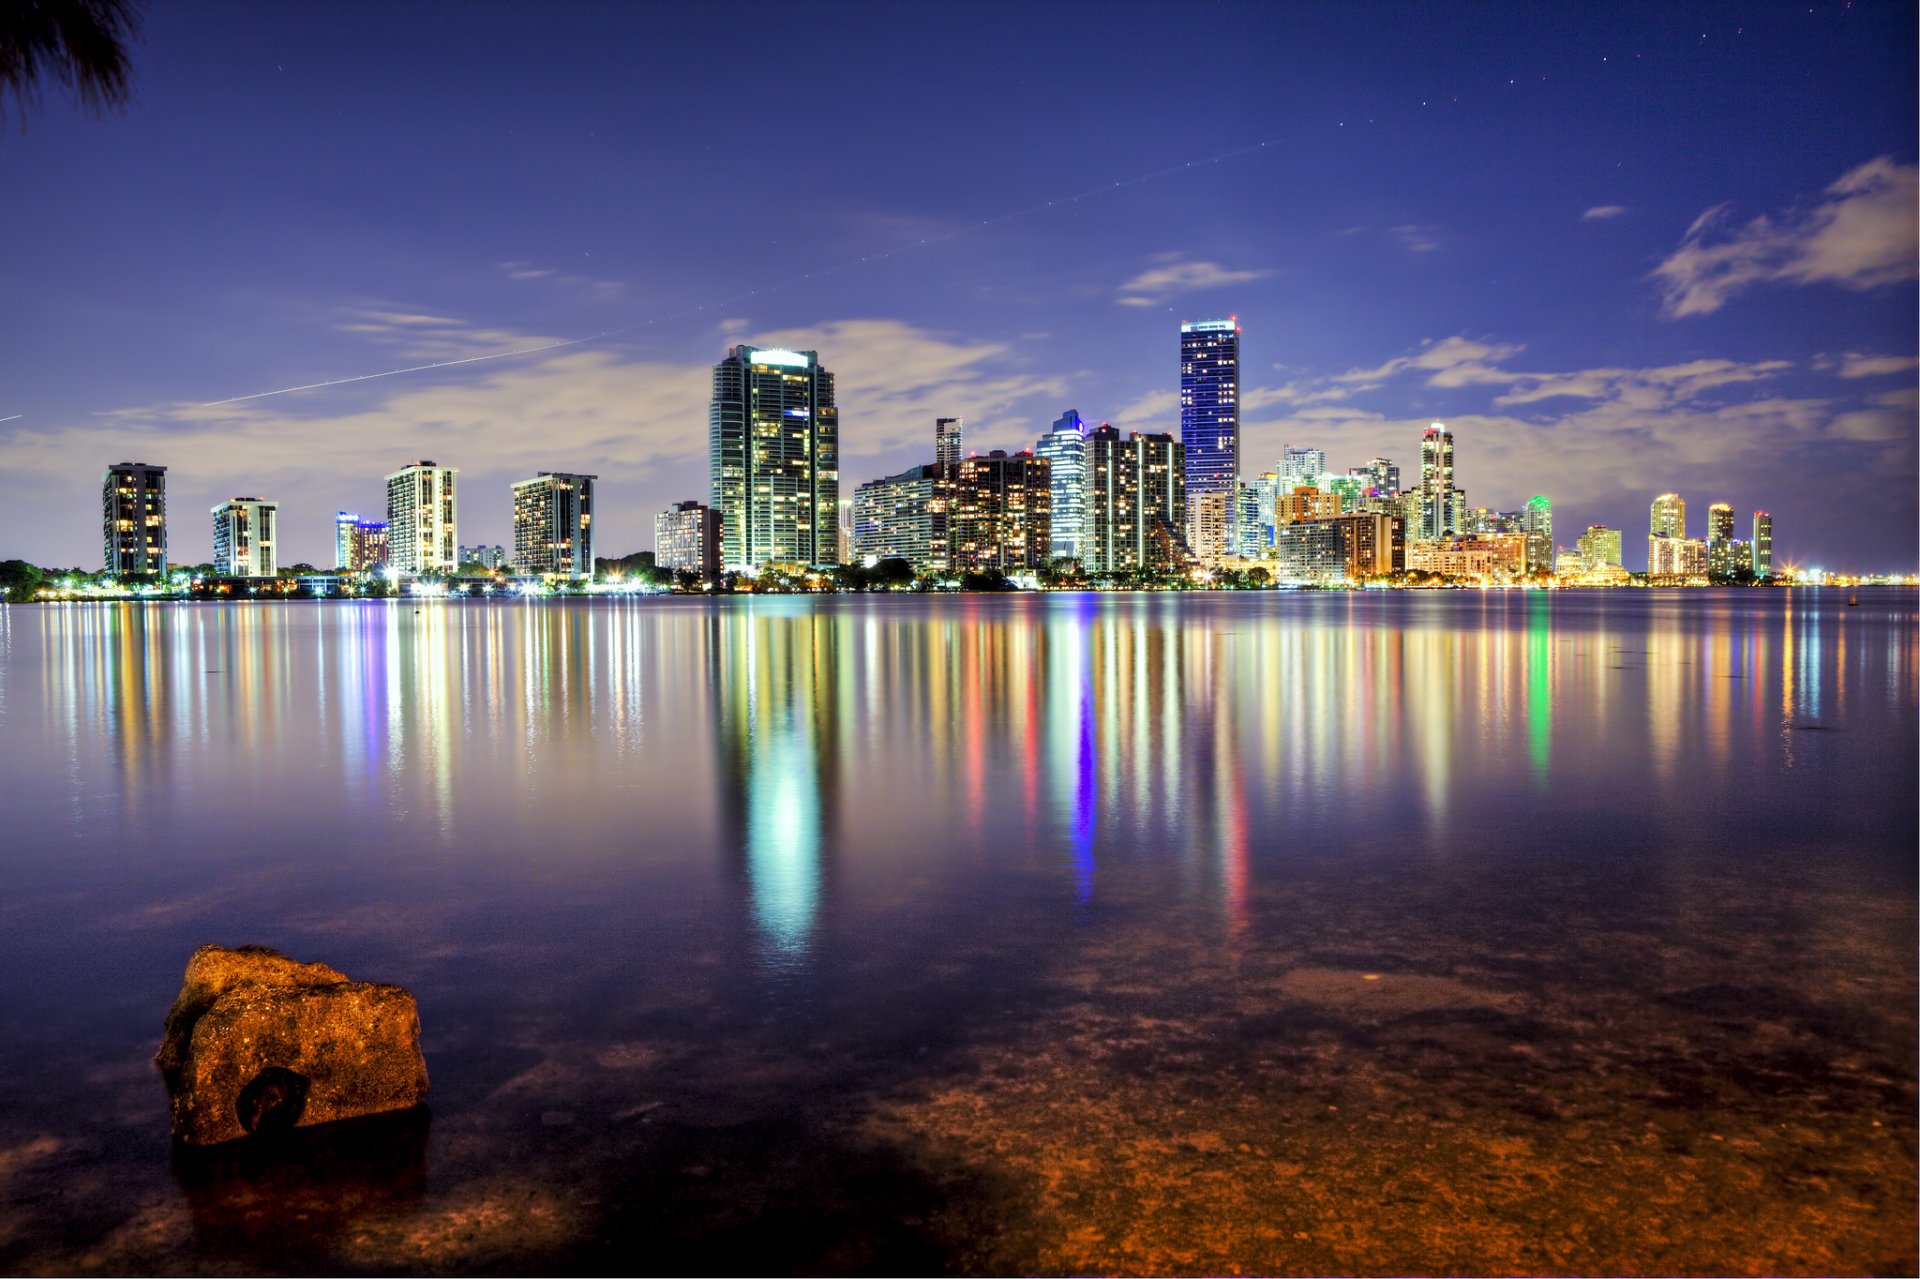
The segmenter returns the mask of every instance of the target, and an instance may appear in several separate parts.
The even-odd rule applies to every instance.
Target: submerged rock
[[[296,962],[264,946],[229,948],[207,945],[189,959],[182,988],[166,1018],[165,1035],[155,1059],[169,1090],[173,1135],[185,1145],[204,1146],[355,1117],[411,1108],[423,1103],[429,1082],[420,1050],[417,1007],[411,994],[399,986],[352,981],[326,964]]]

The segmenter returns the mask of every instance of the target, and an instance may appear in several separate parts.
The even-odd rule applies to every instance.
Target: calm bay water
[[[0,967],[0,1270],[655,1270],[1911,1272],[1915,1270],[1915,808],[1920,661],[1913,591],[1750,591],[660,600],[585,603],[49,606],[0,609]],[[434,1091],[429,1128],[321,1150],[301,1166],[177,1167],[169,1161],[163,1089],[149,1061],[188,953],[205,941],[262,943],[417,993]]]

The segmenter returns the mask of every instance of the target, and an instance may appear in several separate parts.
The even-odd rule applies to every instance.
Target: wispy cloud
[[[1913,279],[1916,274],[1917,233],[1916,191],[1920,170],[1883,156],[1853,169],[1829,186],[1814,206],[1772,217],[1763,214],[1738,227],[1729,228],[1730,203],[1708,209],[1691,224],[1679,247],[1655,269],[1668,316],[1710,315],[1735,295],[1755,285],[1829,283],[1858,291]]]
[[[1428,253],[1438,251],[1440,245],[1433,228],[1415,225],[1401,225],[1387,228],[1386,235],[1405,250],[1415,253]]]
[[[1178,252],[1155,256],[1153,265],[1120,286],[1116,300],[1121,306],[1144,307],[1159,305],[1176,295],[1207,290],[1254,281],[1270,275],[1270,271],[1247,269],[1230,269],[1213,262],[1185,260]]]
[[[1850,379],[1891,375],[1909,372],[1920,366],[1920,359],[1910,355],[1867,355],[1848,352],[1842,358],[1836,374],[1841,378]]]
[[[1602,205],[1589,208],[1582,215],[1582,220],[1604,220],[1619,217],[1627,212],[1626,207],[1617,205]]]
[[[546,282],[585,292],[596,299],[617,297],[625,292],[625,283],[600,279],[577,274],[567,273],[525,262],[510,261],[499,264],[499,268],[510,280],[522,282]]]
[[[1351,370],[1334,378],[1335,382],[1354,384],[1376,384],[1403,372],[1415,371],[1428,373],[1427,384],[1439,388],[1455,388],[1477,384],[1497,384],[1511,382],[1514,374],[1494,366],[1516,355],[1524,348],[1519,345],[1499,343],[1454,336],[1436,342],[1428,339],[1417,352],[1395,358],[1373,368]]]

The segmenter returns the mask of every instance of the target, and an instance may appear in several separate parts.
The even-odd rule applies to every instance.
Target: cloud
[[[1911,371],[1920,365],[1920,359],[1913,356],[1895,355],[1870,356],[1850,352],[1843,356],[1837,375],[1844,379],[1850,379],[1897,374]]]
[[[1411,225],[1387,227],[1386,234],[1408,252],[1427,253],[1437,251],[1440,246],[1433,233],[1433,228]]]
[[[1829,186],[1814,207],[1773,217],[1761,215],[1736,228],[1728,229],[1728,203],[1705,210],[1690,226],[1679,247],[1652,272],[1662,288],[1664,310],[1671,317],[1711,314],[1740,292],[1759,284],[1832,284],[1858,292],[1915,278],[1917,245],[1916,184],[1920,182],[1920,170],[1883,156],[1856,167]]]
[[[1582,220],[1602,220],[1615,218],[1628,212],[1626,207],[1617,205],[1602,205],[1589,208],[1582,215]]]
[[[1456,388],[1474,384],[1511,382],[1514,375],[1493,366],[1516,355],[1524,349],[1521,345],[1494,343],[1455,336],[1436,342],[1429,340],[1414,354],[1394,358],[1375,368],[1350,370],[1333,378],[1335,382],[1355,384],[1379,383],[1402,372],[1419,371],[1428,373],[1427,385],[1443,388]]]
[[[499,264],[499,268],[510,280],[522,282],[548,281],[574,290],[583,291],[597,299],[617,297],[625,291],[624,283],[565,273],[524,262],[510,261]]]
[[[1185,261],[1179,253],[1156,255],[1155,264],[1120,286],[1116,300],[1121,306],[1144,307],[1159,305],[1175,295],[1206,290],[1253,281],[1271,275],[1269,271],[1228,269],[1210,261]]]

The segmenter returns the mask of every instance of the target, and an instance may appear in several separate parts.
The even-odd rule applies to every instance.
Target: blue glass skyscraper
[[[1180,340],[1181,372],[1180,386],[1181,436],[1185,458],[1185,485],[1190,528],[1187,533],[1195,556],[1211,563],[1235,547],[1235,491],[1239,470],[1239,423],[1238,400],[1240,329],[1235,319],[1182,323]]]

